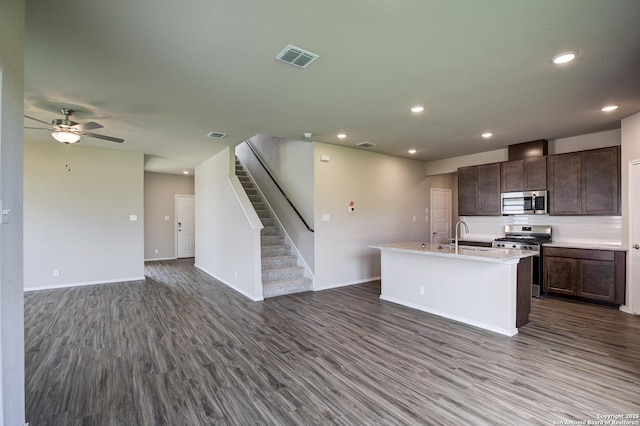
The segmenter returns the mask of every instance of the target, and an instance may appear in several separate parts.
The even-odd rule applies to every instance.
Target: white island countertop
[[[511,249],[495,248],[476,247],[460,245],[457,252],[451,246],[447,244],[412,242],[396,242],[371,245],[368,247],[382,250],[418,254],[428,256],[436,256],[476,261],[498,263],[518,263],[521,258],[533,256],[538,254],[532,251],[527,251]]]

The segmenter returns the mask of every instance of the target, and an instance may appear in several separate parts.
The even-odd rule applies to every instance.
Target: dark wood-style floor
[[[303,424],[552,425],[555,420],[596,421],[599,415],[640,413],[640,319],[615,310],[550,299],[534,300],[532,321],[512,339],[379,300],[379,282],[252,302],[193,267],[191,259],[148,263],[144,281],[35,292],[25,294],[27,419],[33,425],[191,425],[230,424],[299,425]]]

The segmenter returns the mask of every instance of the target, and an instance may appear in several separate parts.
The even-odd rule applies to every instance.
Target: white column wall
[[[1,0],[0,5],[0,199],[3,209],[11,210],[0,227],[0,425],[23,425],[25,420],[24,373],[24,312],[23,293],[23,166],[24,54],[25,0]]]
[[[197,166],[195,172],[195,191],[196,203],[195,214],[196,246],[195,266],[254,301],[263,300],[261,273],[260,232],[262,225],[239,181],[231,171],[233,163],[233,149],[227,147],[206,161]]]
[[[632,259],[632,256],[637,256],[636,251],[631,246],[632,242],[631,239],[630,219],[633,215],[635,226],[640,226],[640,212],[630,210],[630,203],[629,193],[631,185],[639,186],[639,182],[630,182],[630,162],[640,160],[640,112],[633,115],[622,120],[621,124],[622,128],[621,142],[622,172],[622,235],[624,247],[629,247],[627,258],[628,265]],[[627,267],[627,298],[626,305],[623,310],[637,314],[640,314],[640,276],[631,276],[629,273],[631,268]]]

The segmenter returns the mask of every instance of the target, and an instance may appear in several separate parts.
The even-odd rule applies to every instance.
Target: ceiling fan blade
[[[50,122],[46,122],[42,120],[26,115],[24,115],[24,117],[30,119],[47,125],[50,126],[51,124]]]
[[[77,124],[71,127],[72,130],[77,131],[83,131],[101,128],[103,128],[103,126],[96,122],[86,122],[88,123],[83,123]]]
[[[42,130],[53,131],[54,129],[41,128],[35,127],[24,127],[24,129],[33,129]]]
[[[101,139],[113,142],[120,143],[124,142],[124,139],[107,136],[88,132],[79,131],[77,132],[75,131],[71,133],[75,133],[84,136]]]

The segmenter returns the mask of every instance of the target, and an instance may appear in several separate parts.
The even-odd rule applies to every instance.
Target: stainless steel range
[[[504,230],[504,237],[495,239],[492,243],[492,247],[535,251],[536,255],[533,258],[533,284],[532,293],[534,297],[540,297],[543,280],[543,266],[540,260],[541,245],[552,241],[552,227],[545,225],[505,225]]]

